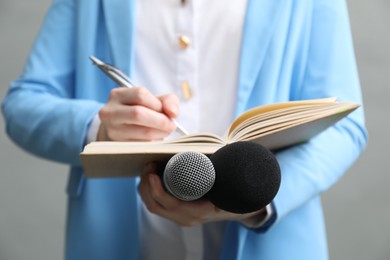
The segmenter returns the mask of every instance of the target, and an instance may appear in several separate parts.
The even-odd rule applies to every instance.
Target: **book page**
[[[234,139],[241,134],[244,134],[241,132],[247,132],[254,127],[258,129],[266,126],[267,125],[277,124],[282,122],[289,121],[293,120],[298,117],[304,117],[309,114],[316,113],[322,108],[318,104],[315,108],[312,106],[302,106],[290,108],[285,108],[274,111],[271,111],[264,114],[255,115],[242,122],[236,126],[232,132],[230,132],[228,139]]]
[[[162,142],[160,143],[169,144],[177,143],[188,144],[193,144],[197,143],[204,144],[211,144],[215,143],[217,144],[221,144],[225,143],[225,139],[217,135],[210,133],[198,133],[196,134],[192,134],[180,136],[174,139],[168,140]]]
[[[291,109],[295,107],[301,107],[315,105],[331,103],[335,102],[336,98],[323,98],[325,99],[308,100],[298,101],[280,102],[282,103],[271,104],[253,108],[245,112],[235,119],[231,125],[228,132],[229,137],[233,131],[243,122],[249,120],[250,118],[257,117],[263,114],[266,119],[270,114],[267,113],[281,110],[283,109],[287,110]]]
[[[268,131],[269,127],[274,126],[274,128],[279,128],[286,125],[290,124],[294,124],[299,122],[303,120],[311,118],[313,116],[323,115],[324,116],[330,113],[333,113],[332,108],[339,107],[338,103],[330,104],[299,107],[295,107],[291,109],[281,109],[280,111],[276,111],[270,112],[270,116],[264,115],[255,116],[247,121],[242,122],[229,136],[229,140],[233,141],[236,140],[241,140],[241,137],[255,132],[255,134],[260,134],[264,133]]]
[[[346,116],[358,107],[358,104],[348,103],[341,103],[341,106],[334,106],[330,109],[326,110],[321,113],[313,113],[303,117],[295,117],[295,119],[274,124],[264,124],[267,126],[259,130],[255,124],[251,126],[246,130],[235,136],[228,142],[243,141],[252,141],[265,146],[270,149],[274,150],[305,142]]]
[[[180,152],[187,149],[201,150],[202,149],[206,151],[214,150],[217,147],[221,147],[225,142],[219,136],[212,134],[203,133],[199,134],[194,134],[182,136],[175,139],[164,141],[140,142],[118,142],[114,141],[100,142],[93,142],[85,146],[82,155],[98,153],[110,154],[111,153],[166,153],[170,154]]]

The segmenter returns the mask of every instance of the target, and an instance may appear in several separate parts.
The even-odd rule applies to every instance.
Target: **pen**
[[[95,57],[91,55],[90,58],[95,65],[100,69],[109,77],[114,81],[121,86],[129,88],[135,87],[134,86],[129,77],[120,70],[117,68],[111,65],[107,64]],[[180,133],[182,135],[188,135],[188,133],[176,120],[172,119],[172,120],[176,125],[176,132]]]

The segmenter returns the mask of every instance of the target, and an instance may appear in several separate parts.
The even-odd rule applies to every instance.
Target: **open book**
[[[335,123],[357,108],[358,104],[347,102],[337,102],[335,98],[286,102],[255,107],[245,112],[233,121],[225,136],[221,137],[213,134],[205,133],[185,135],[169,141],[143,142],[93,142],[85,146],[81,156],[81,160],[87,177],[116,177],[135,176],[140,174],[145,163],[156,161],[167,161],[174,154],[187,151],[199,152],[208,155],[212,154],[226,144],[239,141],[250,141],[258,143],[272,150],[280,149],[307,141],[314,136]]]

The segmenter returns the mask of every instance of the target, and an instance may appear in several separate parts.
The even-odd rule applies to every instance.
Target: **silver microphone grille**
[[[172,195],[181,200],[188,201],[199,199],[209,191],[214,184],[216,175],[213,164],[208,157],[203,154],[194,152],[184,152],[174,155],[168,162],[164,171],[164,178],[163,178],[165,186]]]

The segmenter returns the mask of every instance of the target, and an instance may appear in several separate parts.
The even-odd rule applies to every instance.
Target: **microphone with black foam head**
[[[262,145],[251,142],[236,142],[225,146],[214,153],[210,158],[216,170],[217,177],[212,189],[204,197],[210,200],[213,204],[219,208],[230,212],[239,213],[249,213],[260,209],[271,203],[278,191],[280,186],[281,178],[280,168],[277,159],[271,151]]]
[[[175,197],[182,200],[189,201],[204,198],[209,200],[217,207],[223,210],[235,213],[249,213],[263,208],[271,202],[278,192],[281,180],[280,167],[275,157],[271,151],[263,146],[252,142],[237,142],[224,146],[209,157],[202,154],[193,152],[180,153],[172,157],[168,162],[164,170],[163,177],[163,182],[166,189]]]

